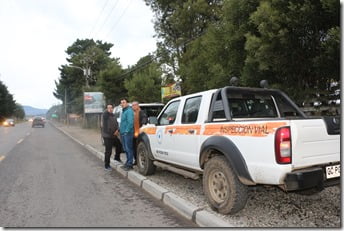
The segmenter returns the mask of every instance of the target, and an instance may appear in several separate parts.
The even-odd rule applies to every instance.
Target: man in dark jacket
[[[103,123],[102,124],[102,135],[104,140],[105,148],[105,156],[104,161],[106,170],[111,170],[110,163],[110,157],[112,153],[112,149],[114,142],[115,137],[117,132],[118,132],[118,125],[117,121],[114,117],[113,112],[113,105],[109,104],[103,114],[102,119]]]

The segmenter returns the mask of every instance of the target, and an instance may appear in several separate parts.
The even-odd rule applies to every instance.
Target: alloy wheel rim
[[[212,172],[209,177],[208,184],[211,196],[215,201],[217,203],[221,203],[225,201],[229,194],[229,187],[228,182],[223,172],[219,171],[220,170],[216,170]]]
[[[139,153],[139,157],[138,160],[139,158],[138,164],[141,165],[139,166],[143,168],[145,163],[145,155],[143,154],[145,154],[144,150],[141,149]]]

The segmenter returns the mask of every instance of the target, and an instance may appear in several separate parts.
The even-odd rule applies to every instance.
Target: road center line
[[[17,143],[18,144],[20,144],[23,140],[24,139],[20,139]]]

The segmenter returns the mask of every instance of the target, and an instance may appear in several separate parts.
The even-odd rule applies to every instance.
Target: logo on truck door
[[[275,132],[277,128],[284,126],[286,126],[286,122],[267,122],[269,123],[249,124],[235,124],[237,123],[229,124],[214,124],[206,125],[203,134],[206,135],[223,135],[244,136],[263,137]]]
[[[159,129],[156,135],[157,141],[160,145],[162,143],[163,135],[163,130],[161,129]]]

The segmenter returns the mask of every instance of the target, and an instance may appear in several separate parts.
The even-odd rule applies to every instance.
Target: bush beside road
[[[250,187],[248,202],[245,209],[234,215],[222,215],[213,211],[208,205],[202,189],[202,179],[197,180],[185,179],[184,177],[158,168],[155,175],[145,177],[160,186],[175,194],[186,201],[190,202],[195,206],[202,209],[234,227],[312,227],[335,228],[341,226],[341,186],[336,186],[327,188],[321,192],[310,196],[302,195],[294,193],[286,193],[278,188],[270,186],[258,186]],[[89,145],[100,152],[104,153],[104,148],[101,143],[100,138],[100,134],[98,130],[85,129],[75,126],[66,126],[59,124],[55,125],[82,143]],[[123,161],[126,155],[121,155]]]

